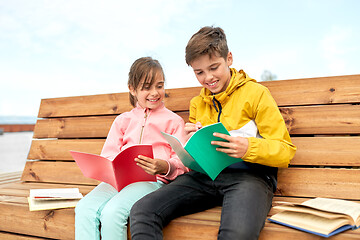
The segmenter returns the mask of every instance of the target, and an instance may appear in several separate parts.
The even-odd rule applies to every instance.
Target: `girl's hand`
[[[241,137],[234,137],[224,134],[218,133],[214,133],[214,136],[217,137],[224,139],[227,142],[219,141],[212,141],[211,144],[220,146],[220,147],[215,149],[218,151],[223,152],[228,154],[229,156],[237,158],[242,158],[245,154],[247,152],[249,143],[247,138]]]
[[[202,128],[202,126],[200,122],[195,123],[197,124],[191,123],[186,123],[184,128],[186,137],[186,140],[188,140],[195,132],[201,128]]]
[[[138,158],[136,158],[134,159],[137,165],[141,167],[143,170],[149,174],[154,175],[161,174],[165,174],[168,172],[169,168],[167,161],[160,159],[153,159],[145,156],[139,155]]]

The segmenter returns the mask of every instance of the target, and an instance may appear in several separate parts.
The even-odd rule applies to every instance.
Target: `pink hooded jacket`
[[[153,147],[154,158],[161,159],[167,161],[169,165],[169,171],[164,175],[157,175],[157,179],[167,183],[171,180],[173,180],[178,176],[190,170],[184,166],[169,144],[161,135],[161,131],[175,136],[183,143],[185,142],[184,127],[184,122],[182,118],[166,108],[163,103],[160,107],[153,109],[145,109],[138,105],[130,111],[117,116],[112,125],[109,132],[101,153],[100,155],[109,159],[114,159],[119,152],[135,144],[151,144]]]

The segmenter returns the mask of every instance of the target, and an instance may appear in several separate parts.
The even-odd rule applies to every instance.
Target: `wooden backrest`
[[[261,83],[269,88],[280,109],[291,135],[293,142],[298,149],[289,169],[280,169],[278,176],[279,181],[277,195],[282,196],[313,197],[317,196],[350,199],[360,199],[360,164],[360,111],[360,75],[343,76],[275,81]],[[99,182],[84,177],[70,156],[69,150],[75,150],[99,154],[112,122],[117,115],[131,109],[128,99],[128,93],[116,93],[99,95],[46,99],[42,99],[37,122],[34,131],[34,137],[22,177],[23,181],[95,185]],[[189,103],[191,98],[199,93],[200,87],[168,89],[165,103],[167,107],[180,115],[187,121]]]

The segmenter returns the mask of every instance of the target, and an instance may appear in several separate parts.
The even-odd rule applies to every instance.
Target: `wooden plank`
[[[360,166],[360,141],[360,137],[356,136],[342,137],[336,137],[331,136],[327,137],[292,137],[292,141],[297,148],[296,154],[290,165],[338,166]],[[105,139],[63,139],[59,140],[49,139],[44,140],[33,140],[28,157],[28,159],[53,160],[65,160],[73,161],[73,160],[68,150],[74,150],[96,154],[100,154]]]
[[[355,105],[347,104],[345,105],[330,105],[316,106],[294,107],[284,107],[280,109],[290,134],[360,134],[360,105]]]
[[[72,97],[42,99],[38,116],[40,118],[57,117],[80,116],[105,115],[117,115],[123,112],[133,109],[129,102],[129,97],[127,92],[122,93],[118,93],[95,95]],[[166,107],[174,111],[181,111],[188,110],[191,98],[199,94],[200,88],[196,87],[190,87],[192,88],[170,89],[165,91],[167,96],[164,100]]]
[[[301,79],[261,82],[261,83],[269,88],[274,98],[280,106],[339,103],[349,103],[360,102],[360,75],[350,75],[346,76],[341,76]],[[118,93],[85,96],[43,99],[41,102],[38,118],[55,117],[79,116],[120,114],[131,109],[128,99],[128,92]],[[168,108],[174,111],[182,111],[187,110],[191,98],[199,94],[201,87],[191,87],[189,88],[166,89],[168,98],[165,99],[165,103]]]
[[[339,169],[317,168],[291,168],[287,169],[279,169],[278,180],[279,178],[278,191],[278,195],[284,196],[307,197],[313,197],[317,196],[352,199],[360,199],[360,191],[356,191],[360,188],[360,169]],[[37,162],[28,162],[25,167],[22,180],[25,181],[79,184],[96,185],[98,181],[86,178],[82,174],[74,162],[57,162],[39,161]],[[346,180],[344,180],[344,176],[346,176]]]
[[[261,231],[260,235],[259,240],[287,240],[291,239],[312,240],[318,240],[323,239],[323,238],[316,235],[297,230],[288,227],[277,225],[279,224],[272,223],[268,223],[268,221],[265,225],[264,229]],[[340,234],[331,237],[330,239],[333,240],[352,240],[359,239],[360,237],[360,233],[359,228],[358,230],[354,230],[346,231]]]
[[[0,239],[3,240],[42,240],[40,239],[46,240],[45,238],[41,238],[32,236],[28,236],[16,234],[8,233],[4,232],[0,232]]]
[[[360,134],[360,105],[348,105],[309,106],[289,107],[284,107],[280,109],[290,133],[291,134]],[[37,121],[34,133],[34,138],[105,138],[115,117],[116,116],[100,116],[96,117],[61,118],[51,119],[41,119]],[[187,112],[180,112],[179,115],[185,119],[189,118]]]
[[[77,184],[96,185],[100,182],[99,181],[92,179],[84,177],[82,173],[78,167],[75,162],[58,162],[40,161],[36,161],[32,162],[28,161],[25,166],[21,180],[24,181],[38,182],[59,183]]]
[[[336,166],[360,166],[360,137],[355,136],[347,137],[293,137],[292,140],[293,143],[297,148],[296,154],[291,162],[292,166],[299,165]]]
[[[0,203],[1,210],[0,219],[0,231],[4,231],[35,236],[58,239],[74,239],[74,226],[75,222],[74,217],[74,209],[72,208],[53,210],[35,211],[29,212],[27,204],[12,204]]]
[[[50,183],[46,183],[26,182],[20,182],[16,183],[12,183],[0,186],[0,196],[15,197],[25,197],[29,196],[29,193],[30,189],[35,189],[54,188],[79,188],[79,191],[84,195],[85,195],[91,191],[94,187],[95,186],[83,185],[68,184]]]
[[[219,221],[213,221],[191,220],[182,217],[174,220],[167,226],[163,229],[164,235],[164,240],[181,240],[185,239],[190,240],[216,240],[218,235]],[[290,239],[313,240],[323,239],[318,236],[300,231],[290,228],[282,226],[272,223],[266,222],[264,228],[261,232],[259,238],[261,240],[286,240]],[[330,239],[343,240],[350,240],[359,239],[360,233],[360,229],[353,231],[347,231],[333,237]]]
[[[104,143],[106,139],[80,139],[72,140],[74,139],[69,139],[55,140],[52,139],[48,140],[33,140],[31,146],[29,154],[27,159],[48,160],[67,160],[74,161],[69,151],[72,150],[90,153],[96,154],[100,154]]]
[[[3,129],[3,132],[17,132],[30,131],[30,132],[34,130],[34,128],[35,124],[0,124],[0,129]]]
[[[91,117],[69,118],[47,119],[41,119],[37,121],[34,132],[34,138],[93,138],[106,137],[110,128],[112,123],[116,116],[102,116],[100,117]]]
[[[278,105],[281,106],[308,105],[346,103],[360,103],[360,75],[348,75],[344,76],[338,76],[300,79],[286,80],[262,82],[260,83],[268,87]]]
[[[279,169],[278,176],[278,188],[276,194],[283,196],[308,197],[319,197],[317,196],[332,198],[336,198],[352,200],[359,200],[360,198],[360,180],[360,169],[341,169],[319,168],[290,168],[286,169]]]

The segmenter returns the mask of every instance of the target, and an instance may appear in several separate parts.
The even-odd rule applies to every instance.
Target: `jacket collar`
[[[214,97],[221,103],[225,102],[236,89],[243,85],[247,82],[252,81],[256,82],[256,80],[251,78],[242,70],[238,71],[234,68],[230,68],[231,74],[231,78],[228,86],[225,91],[215,94],[211,93],[211,91],[205,88],[202,88],[200,95],[207,104],[212,104],[213,99]]]

